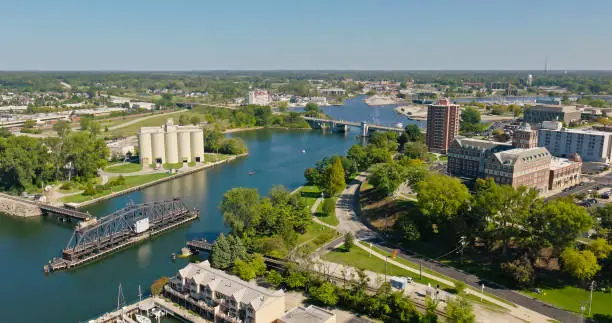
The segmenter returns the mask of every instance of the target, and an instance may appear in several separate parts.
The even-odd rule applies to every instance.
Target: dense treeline
[[[248,105],[234,109],[230,109],[210,107],[194,107],[192,111],[202,114],[205,122],[211,123],[227,121],[227,127],[236,128],[263,127],[309,128],[308,123],[296,112],[292,112],[280,114],[273,114],[272,109],[266,106]]]
[[[3,190],[17,192],[39,190],[44,185],[61,180],[73,179],[79,181],[84,181],[97,176],[97,170],[105,166],[110,153],[103,140],[88,132],[71,133],[69,128],[59,129],[60,137],[51,137],[43,139],[20,136],[10,136],[0,139],[0,186]]]

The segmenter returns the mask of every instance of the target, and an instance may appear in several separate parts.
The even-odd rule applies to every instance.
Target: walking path
[[[352,232],[358,240],[366,240],[376,238],[376,233],[362,223],[357,213],[359,200],[358,202],[357,193],[361,185],[366,180],[367,172],[362,172],[347,187],[341,194],[336,204],[336,215],[339,221],[338,230],[343,233]],[[571,313],[551,306],[509,289],[490,286],[488,292],[494,295],[519,305],[511,310],[512,315],[523,318],[531,322],[543,320],[544,322],[548,321],[547,316],[563,322],[575,320],[576,316]],[[398,256],[410,261],[417,263],[422,260],[423,265],[430,269],[453,279],[466,282],[470,287],[480,289],[481,287],[481,279],[475,276],[466,274],[452,267],[444,267],[444,270],[440,270],[441,266],[439,264],[423,259],[415,259],[399,251]],[[505,304],[500,306],[507,308],[509,305],[499,301],[489,296],[483,295],[489,301],[496,304],[499,303]],[[442,282],[443,278],[435,277],[428,277],[449,285],[454,286],[453,282]],[[416,269],[395,262],[408,270],[415,271]],[[392,251],[381,246],[375,245],[385,251]],[[470,292],[480,296],[479,292],[472,290]]]
[[[318,206],[323,200],[322,198],[317,198],[315,201],[315,202],[311,208],[312,217],[314,222],[335,230],[337,229],[336,227],[326,223],[320,220],[316,215]]]

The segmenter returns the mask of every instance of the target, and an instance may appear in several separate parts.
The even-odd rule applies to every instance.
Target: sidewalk
[[[315,202],[311,208],[311,210],[313,221],[319,224],[335,230],[337,229],[336,227],[326,223],[322,221],[315,215],[317,212],[318,205],[323,201],[323,198],[317,198]]]

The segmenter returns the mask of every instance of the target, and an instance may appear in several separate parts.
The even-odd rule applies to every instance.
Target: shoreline
[[[400,101],[390,96],[374,95],[373,96],[369,96],[367,97],[363,100],[367,105],[372,106],[378,106],[393,105],[398,104],[401,102]]]
[[[240,128],[228,129],[223,131],[223,134],[228,134],[241,132],[245,132],[258,130],[269,129],[292,130],[313,130],[312,128],[308,127],[309,128],[303,127],[298,128],[284,127],[267,127],[259,126],[261,127],[244,128]]]
[[[191,169],[187,171],[174,174],[170,176],[159,179],[146,183],[132,187],[126,189],[103,196],[86,201],[78,203],[64,203],[65,207],[73,209],[79,209],[83,207],[98,203],[102,201],[116,197],[128,193],[140,190],[144,188],[148,187],[164,182],[172,180],[187,175],[206,169],[225,163],[228,163],[242,157],[248,156],[248,152],[243,154],[233,156],[221,161],[219,161],[203,165],[199,167]]]
[[[399,106],[394,109],[396,112],[412,120],[425,121],[427,120],[427,108],[426,106],[420,107],[422,106],[412,105],[406,105],[402,106]]]

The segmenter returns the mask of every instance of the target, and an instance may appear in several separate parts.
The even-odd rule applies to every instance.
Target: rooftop
[[[546,148],[542,147],[538,147],[536,148],[531,148],[527,149],[523,148],[516,148],[500,152],[494,154],[495,158],[502,164],[507,165],[511,165],[515,164],[520,161],[525,161],[535,160],[550,156],[550,154]]]
[[[543,104],[539,104],[535,106],[530,109],[537,110],[552,111],[569,112],[579,112],[579,111],[576,106],[565,106],[553,105]]]
[[[454,139],[461,147],[468,148],[476,148],[486,150],[501,146],[511,147],[511,144],[497,142],[486,140],[477,139],[462,137],[458,137]]]
[[[608,132],[589,129],[580,129],[562,128],[559,130],[543,128],[539,130],[555,131],[580,134],[593,135],[607,136],[612,135],[612,133]]]
[[[179,276],[183,278],[195,280],[196,283],[203,286],[209,286],[212,291],[218,292],[224,295],[234,297],[238,303],[249,304],[255,309],[258,309],[272,300],[285,296],[282,291],[272,291],[252,283],[247,282],[235,276],[228,274],[221,270],[215,269],[211,267],[209,261],[204,261],[196,264],[191,263],[179,271]]]
[[[569,159],[563,158],[553,157],[551,161],[551,165],[549,169],[554,170],[566,167],[570,165],[573,165],[577,163],[578,162],[570,161]]]
[[[298,306],[287,312],[284,316],[279,319],[280,322],[287,323],[319,323],[328,322],[335,314],[321,308],[311,305],[307,307]]]

